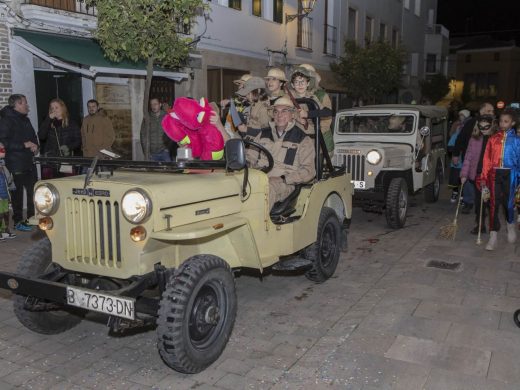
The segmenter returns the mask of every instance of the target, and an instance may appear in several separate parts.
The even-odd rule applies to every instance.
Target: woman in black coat
[[[42,144],[42,148],[41,152],[43,156],[50,157],[66,157],[71,156],[73,151],[77,149],[81,146],[81,134],[79,126],[74,122],[70,120],[68,110],[64,102],[60,98],[52,99],[49,106],[49,115],[41,124],[38,132],[38,136]],[[53,167],[52,177],[64,176],[58,173],[58,167]]]

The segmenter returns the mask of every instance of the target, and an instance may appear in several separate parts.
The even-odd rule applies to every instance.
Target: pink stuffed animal
[[[212,114],[212,110],[206,98],[201,98],[200,101],[184,97],[180,97],[174,100],[173,106],[169,113],[163,118],[162,125],[164,131],[169,138],[183,146],[189,146],[192,150],[192,157],[204,160],[217,160],[223,158],[224,141],[223,137],[219,130],[213,125],[209,121]]]

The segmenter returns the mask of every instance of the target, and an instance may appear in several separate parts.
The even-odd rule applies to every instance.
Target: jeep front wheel
[[[29,297],[18,295],[13,295],[13,307],[15,315],[22,325],[35,332],[43,334],[58,334],[70,329],[79,324],[82,319],[81,317],[62,310],[38,311],[31,311],[28,302]],[[51,243],[47,237],[35,243],[22,255],[17,268],[17,274],[30,277],[37,277],[43,274],[50,269],[52,261],[52,256]]]
[[[385,213],[388,226],[394,229],[398,229],[404,227],[406,220],[408,204],[408,191],[406,182],[404,178],[393,178],[391,181],[387,191]]]
[[[305,249],[303,253],[303,257],[312,261],[312,268],[304,275],[310,280],[320,283],[324,282],[334,274],[339,260],[341,246],[342,234],[341,226],[335,211],[331,208],[327,207],[323,207],[319,218],[317,234],[317,241]]]
[[[161,299],[157,323],[158,347],[160,355],[167,365],[177,371],[184,373],[196,373],[202,371],[216,360],[222,353],[230,337],[236,316],[237,306],[234,277],[228,264],[220,258],[210,255],[196,255],[187,260],[181,267],[170,279]]]

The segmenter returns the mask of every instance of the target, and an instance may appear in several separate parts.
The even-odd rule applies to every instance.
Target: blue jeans
[[[150,159],[153,161],[168,162],[172,162],[169,151],[166,149],[165,149],[161,151],[156,153],[151,153],[151,155]]]
[[[473,183],[472,184],[469,180],[467,181],[466,181],[463,187],[463,193],[462,198],[464,203],[469,205],[473,205],[475,200],[475,187]]]

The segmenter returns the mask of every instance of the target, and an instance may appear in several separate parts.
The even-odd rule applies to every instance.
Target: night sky
[[[473,35],[478,34],[487,34],[496,39],[507,40],[515,39],[518,45],[520,42],[520,1],[516,0],[438,0],[438,17],[437,22],[446,26],[450,31],[450,37],[462,37],[469,34]]]

